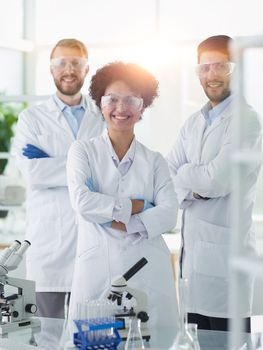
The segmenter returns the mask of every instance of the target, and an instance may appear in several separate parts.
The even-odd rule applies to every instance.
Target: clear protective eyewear
[[[198,64],[196,67],[196,73],[199,77],[203,77],[207,75],[210,71],[212,69],[214,73],[215,74],[223,76],[225,76],[229,75],[233,72],[235,65],[233,62],[226,61],[228,62],[218,62],[210,63]]]
[[[80,71],[84,69],[88,65],[88,61],[87,58],[83,57],[68,57],[64,56],[66,57],[60,57],[51,59],[50,62],[51,67],[59,71],[63,71],[64,70],[70,66],[70,68],[76,71]]]
[[[108,107],[115,108],[120,102],[127,108],[133,109],[136,110],[140,110],[143,106],[143,99],[139,97],[133,96],[124,96],[116,94],[110,94],[101,97],[101,108]]]

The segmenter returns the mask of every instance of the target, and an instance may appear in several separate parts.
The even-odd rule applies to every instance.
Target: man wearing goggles
[[[88,139],[99,135],[103,129],[102,117],[98,109],[89,97],[82,95],[81,90],[88,72],[88,54],[87,49],[83,43],[75,39],[63,39],[58,42],[53,49],[50,56],[50,71],[57,89],[55,94],[47,101],[37,106],[28,108],[20,114],[17,127],[15,141],[15,150],[18,165],[28,184],[27,211],[27,229],[26,236],[32,242],[32,246],[27,255],[27,278],[31,279],[36,281],[36,296],[39,316],[61,318],[65,316],[64,309],[68,305],[71,290],[73,270],[76,251],[77,230],[73,211],[70,204],[66,175],[66,163],[68,149],[75,139]]]
[[[235,65],[233,62],[224,62],[220,61],[222,62],[207,63],[199,64],[196,67],[196,72],[199,77],[202,78],[208,75],[210,71],[211,69],[215,75],[223,76],[227,76],[231,74],[233,72]]]
[[[70,69],[76,72],[81,72],[88,68],[88,60],[87,58],[79,57],[67,57],[62,57],[52,58],[50,61],[50,65],[53,71],[62,72],[66,70],[66,69]]]
[[[232,191],[230,173],[230,157],[233,152],[233,145],[235,126],[233,119],[233,97],[230,87],[230,82],[234,68],[229,47],[232,41],[230,37],[223,35],[209,37],[198,45],[198,63],[196,71],[203,89],[209,100],[205,106],[189,118],[181,129],[178,139],[167,158],[172,175],[179,202],[183,210],[182,245],[180,264],[181,276],[188,279],[189,290],[186,308],[189,322],[198,324],[198,328],[224,331],[229,330],[229,319],[233,316],[228,305],[229,295],[229,248],[232,231],[231,205],[232,201]],[[255,239],[252,224],[252,212],[255,199],[255,187],[259,169],[257,165],[250,164],[243,173],[244,178],[243,189],[245,203],[242,214],[247,231],[244,236],[240,235],[240,239],[244,245],[244,249],[253,252]],[[260,125],[257,114],[242,100],[242,122],[244,127],[241,141],[246,148],[260,151],[261,147]],[[243,277],[240,293],[244,293],[241,309],[245,331],[250,332],[250,322],[253,281],[250,277]]]
[[[234,69],[234,63],[229,60],[229,56],[225,51],[215,49],[199,53],[198,64],[196,67],[196,73],[205,92],[210,101],[211,106],[214,107],[226,99],[231,94],[230,89],[230,83],[231,75]]]

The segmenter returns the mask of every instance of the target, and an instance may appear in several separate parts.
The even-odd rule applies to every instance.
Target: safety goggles
[[[143,106],[143,99],[139,97],[133,96],[124,96],[116,94],[110,94],[101,97],[101,108],[108,107],[113,108],[117,106],[120,102],[127,108],[136,110],[140,110]]]
[[[88,61],[87,58],[81,57],[57,57],[59,58],[54,58],[50,60],[50,64],[52,68],[58,71],[62,71],[70,67],[72,70],[79,71],[83,70],[88,65]]]
[[[207,75],[210,71],[212,69],[213,73],[217,75],[225,76],[229,75],[233,72],[235,65],[233,62],[228,62],[230,61],[226,62],[216,62],[212,63],[198,64],[196,67],[196,73],[199,77],[203,77]]]

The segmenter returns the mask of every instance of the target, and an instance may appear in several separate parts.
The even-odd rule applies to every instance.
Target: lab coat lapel
[[[89,130],[90,137],[94,137],[100,134],[104,128],[105,126],[103,122],[103,117],[97,106],[91,101],[89,97],[85,96],[85,98],[86,110],[81,122],[77,135],[77,139],[79,139],[83,137],[83,136],[86,137],[87,129]],[[98,117],[99,119],[100,117],[101,121],[100,127],[98,122]]]
[[[53,98],[52,96],[47,102],[47,112],[50,113],[54,119],[67,134],[71,136],[72,140],[76,139],[75,138],[73,133],[66,119],[61,111],[58,107]]]
[[[84,136],[85,134],[87,129],[91,129],[92,125],[91,126],[92,111],[89,110],[89,108],[86,108],[85,112],[81,121],[81,123],[78,130],[76,139],[80,139],[83,133]]]
[[[196,127],[195,143],[192,144],[194,144],[193,155],[193,159],[190,161],[195,164],[199,164],[200,162],[201,157],[202,141],[203,136],[206,124],[205,120],[202,114],[203,113],[200,113],[199,118],[198,127]]]
[[[223,121],[227,119],[232,117],[232,106],[230,103],[223,111],[220,116],[217,117],[210,127],[206,129],[204,134],[203,137],[202,143],[203,145],[206,141],[208,136],[212,133],[219,127],[221,126]]]

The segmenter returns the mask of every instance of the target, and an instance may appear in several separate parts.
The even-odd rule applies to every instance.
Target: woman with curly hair
[[[72,205],[76,213],[79,226],[77,256],[76,260],[70,310],[73,318],[76,311],[76,305],[87,300],[98,299],[106,295],[110,288],[112,280],[125,272],[143,256],[148,260],[148,264],[129,281],[129,286],[144,291],[148,297],[149,325],[162,325],[177,326],[177,308],[175,288],[169,251],[161,235],[175,226],[177,214],[177,201],[167,164],[160,154],[152,151],[136,140],[134,133],[134,126],[140,120],[145,108],[149,107],[158,94],[158,82],[153,75],[134,63],[113,62],[98,70],[91,80],[90,94],[100,108],[108,128],[102,135],[91,140],[74,142],[68,154],[68,184]]]

